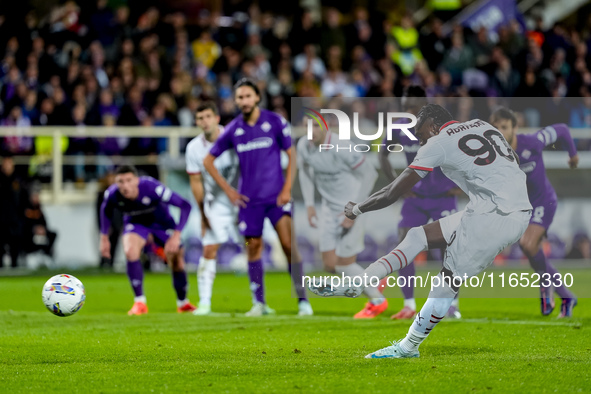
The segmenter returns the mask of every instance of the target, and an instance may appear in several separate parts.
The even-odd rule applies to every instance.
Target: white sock
[[[377,277],[381,279],[387,276],[393,272],[405,267],[414,260],[417,255],[421,252],[428,249],[428,245],[426,235],[423,227],[416,227],[409,230],[403,241],[391,252],[370,265],[365,271],[368,277]]]
[[[216,274],[216,259],[205,259],[204,257],[200,257],[199,264],[197,274],[199,301],[199,305],[211,305],[211,301],[213,284]]]
[[[400,343],[401,348],[408,352],[416,351],[421,343],[424,341],[433,329],[445,316],[454,299],[456,292],[448,286],[444,284],[443,286],[436,288],[430,292],[429,297],[415,318],[409,330],[407,335]],[[441,274],[438,275],[441,279]]]
[[[414,298],[409,298],[411,299],[404,299],[404,307],[407,307],[414,311],[416,311],[416,302]]]
[[[177,306],[178,307],[180,308],[181,307],[188,303],[190,301],[186,298],[183,300],[178,300],[178,299],[176,300]]]
[[[336,273],[340,275],[343,274],[350,277],[363,276],[364,270],[359,264],[354,262],[354,263],[347,265],[336,266],[335,269]],[[381,301],[385,299],[381,292],[379,291],[377,287],[366,287],[363,291],[367,297],[371,298],[371,302],[377,305],[381,304]]]
[[[452,301],[451,305],[457,308],[459,308],[459,300],[460,299],[456,298]]]
[[[146,304],[147,304],[147,300],[145,295],[141,295],[143,296],[138,296],[134,297],[134,302],[140,302]]]

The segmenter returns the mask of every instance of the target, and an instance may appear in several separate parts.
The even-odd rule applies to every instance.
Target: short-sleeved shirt
[[[458,187],[451,180],[444,175],[440,168],[435,168],[430,174],[426,176],[413,187],[412,191],[416,194],[422,197],[430,197],[434,198],[446,195],[449,190]],[[384,138],[384,144],[400,144],[403,148],[408,164],[412,163],[420,147],[419,140],[413,140],[400,130],[394,128],[391,141]]]
[[[148,227],[158,224],[160,227],[171,228],[175,228],[176,224],[169,212],[168,204],[173,192],[168,188],[153,178],[146,176],[139,177],[139,192],[138,197],[134,200],[127,199],[120,193],[116,184],[109,187],[105,192],[106,210],[116,206],[124,215],[124,219],[125,223],[130,223],[141,224]],[[109,211],[104,213],[109,215]]]
[[[314,180],[314,184],[323,199],[323,203],[327,205],[332,209],[341,211],[350,199],[358,193],[358,188],[361,186],[357,179],[353,176],[352,171],[362,165],[366,158],[361,153],[345,149],[352,144],[348,141],[339,141],[336,133],[327,133],[325,144],[339,144],[339,150],[332,149],[320,152],[319,148],[305,138],[300,139],[297,146],[297,152],[298,168],[303,170],[304,166],[308,166],[313,170]]]
[[[266,203],[275,202],[284,184],[285,180],[281,164],[281,151],[290,149],[292,143],[290,126],[284,118],[268,110],[260,109],[260,115],[255,125],[251,126],[244,121],[242,115],[237,117],[225,127],[225,131],[218,139],[210,150],[212,156],[219,157],[225,151],[232,149],[236,152],[239,161],[241,177],[239,183],[239,192],[249,198],[249,204]]]
[[[515,211],[532,209],[527,193],[525,173],[520,169],[514,152],[500,132],[487,122],[477,119],[461,123],[453,121],[447,123],[442,126],[438,135],[430,138],[425,145],[420,148],[415,159],[409,167],[415,170],[419,175],[423,177],[432,172],[434,168],[440,167],[445,175],[453,181],[469,196],[470,200],[465,209],[479,213],[491,212],[498,210],[504,213],[510,213]]]
[[[531,203],[535,206],[557,201],[557,197],[555,191],[546,175],[543,157],[544,147],[557,139],[550,140],[550,138],[545,137],[546,129],[542,129],[536,133],[527,135],[523,134],[516,135],[517,141],[517,147],[516,152],[520,159],[520,167],[525,173],[527,177],[527,188]]]
[[[201,134],[189,142],[186,149],[186,170],[188,174],[202,174],[205,193],[205,199],[208,203],[215,201],[231,207],[232,205],[224,191],[219,186],[207,171],[203,168],[203,161],[214,144],[206,139],[204,134]],[[224,152],[214,160],[214,165],[218,171],[226,180],[231,185],[235,187],[237,183],[238,173],[238,159],[235,152],[229,150]]]

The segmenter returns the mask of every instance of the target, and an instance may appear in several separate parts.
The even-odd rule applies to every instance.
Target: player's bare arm
[[[242,195],[230,185],[228,183],[215,167],[214,162],[215,158],[212,154],[208,154],[205,158],[203,162],[204,167],[212,177],[215,181],[226,194],[232,203],[233,204],[242,208],[246,208],[246,204],[250,199],[246,196]]]
[[[204,208],[204,189],[202,175],[200,174],[190,174],[190,184],[191,190],[201,213],[202,237],[206,230],[210,228],[209,221],[205,213]]]
[[[288,164],[286,170],[285,182],[281,191],[277,198],[277,205],[282,206],[286,204],[291,200],[292,176],[292,162],[295,155],[295,150],[293,146],[291,148],[285,151],[288,156]]]
[[[380,149],[379,154],[379,159],[380,167],[382,171],[388,180],[389,182],[393,182],[396,178],[397,174],[393,169],[388,159],[389,152],[388,149]]]
[[[345,208],[345,215],[350,219],[354,219],[361,213],[382,209],[394,203],[403,195],[409,192],[415,184],[419,182],[422,179],[414,169],[407,168],[393,182],[377,192],[373,194],[363,202],[357,205],[358,211],[357,213],[353,212],[354,208],[356,204],[352,202],[348,203]]]

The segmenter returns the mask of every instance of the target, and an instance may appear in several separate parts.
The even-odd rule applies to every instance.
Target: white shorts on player
[[[460,277],[477,275],[490,266],[496,256],[508,246],[517,242],[527,227],[532,211],[517,211],[507,214],[497,211],[486,213],[476,213],[472,211],[463,210],[452,215],[439,219],[442,233],[447,244],[443,265],[456,276]]]
[[[319,247],[320,252],[325,252],[335,250],[336,256],[346,258],[355,256],[364,250],[365,216],[360,217],[351,228],[346,229],[341,225],[345,217],[342,209],[336,210],[329,207],[323,203],[321,210],[319,221],[319,228],[320,232]]]
[[[214,245],[221,245],[231,240],[237,243],[241,243],[243,238],[240,234],[237,222],[237,214],[238,208],[233,206],[229,206],[223,202],[213,201],[204,203],[204,210],[210,226],[206,231],[202,239],[203,246]]]

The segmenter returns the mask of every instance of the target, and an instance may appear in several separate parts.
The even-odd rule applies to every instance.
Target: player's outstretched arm
[[[384,148],[379,151],[379,156],[378,156],[381,169],[384,174],[388,180],[390,182],[392,182],[396,179],[397,175],[395,171],[393,169],[388,159],[389,152],[388,149]]]
[[[214,162],[216,157],[210,153],[204,158],[203,165],[205,169],[212,177],[215,181],[226,194],[229,198],[232,203],[243,208],[246,207],[246,202],[249,201],[248,197],[242,195],[235,190],[224,178],[215,167]]]
[[[538,139],[544,142],[544,146],[548,146],[557,143],[567,151],[569,155],[569,159],[568,163],[570,168],[577,168],[579,160],[576,147],[568,126],[565,124],[559,123],[561,124],[555,124],[545,128],[537,132]]]
[[[179,220],[175,228],[173,233],[167,241],[164,247],[165,253],[178,253],[180,246],[181,232],[185,226],[188,220],[190,214],[191,208],[190,203],[175,192],[170,192],[170,197],[167,202],[170,205],[177,206],[180,210],[180,215]]]
[[[107,258],[111,258],[111,252],[110,254],[111,247],[109,237],[109,233],[111,226],[111,222],[110,218],[113,210],[111,202],[110,204],[111,197],[108,190],[105,193],[105,197],[101,205],[100,210],[99,216],[100,220],[100,230],[101,234],[100,239],[100,250],[101,256]]]
[[[202,179],[202,175],[199,173],[189,175],[190,183],[191,190],[199,208],[201,215],[202,224],[204,228],[210,228],[209,225],[208,219],[205,214],[204,209],[204,188]]]
[[[282,206],[290,202],[291,198],[292,180],[293,180],[292,167],[293,158],[295,157],[295,150],[293,146],[285,150],[288,157],[288,164],[287,164],[285,180],[283,187],[277,199],[277,205]]]
[[[353,203],[348,203],[344,214],[351,219],[355,219],[359,214],[382,209],[394,203],[403,195],[411,190],[414,185],[422,179],[414,169],[406,168],[396,179],[395,181],[373,194],[360,204],[354,205],[354,207],[349,206]]]

